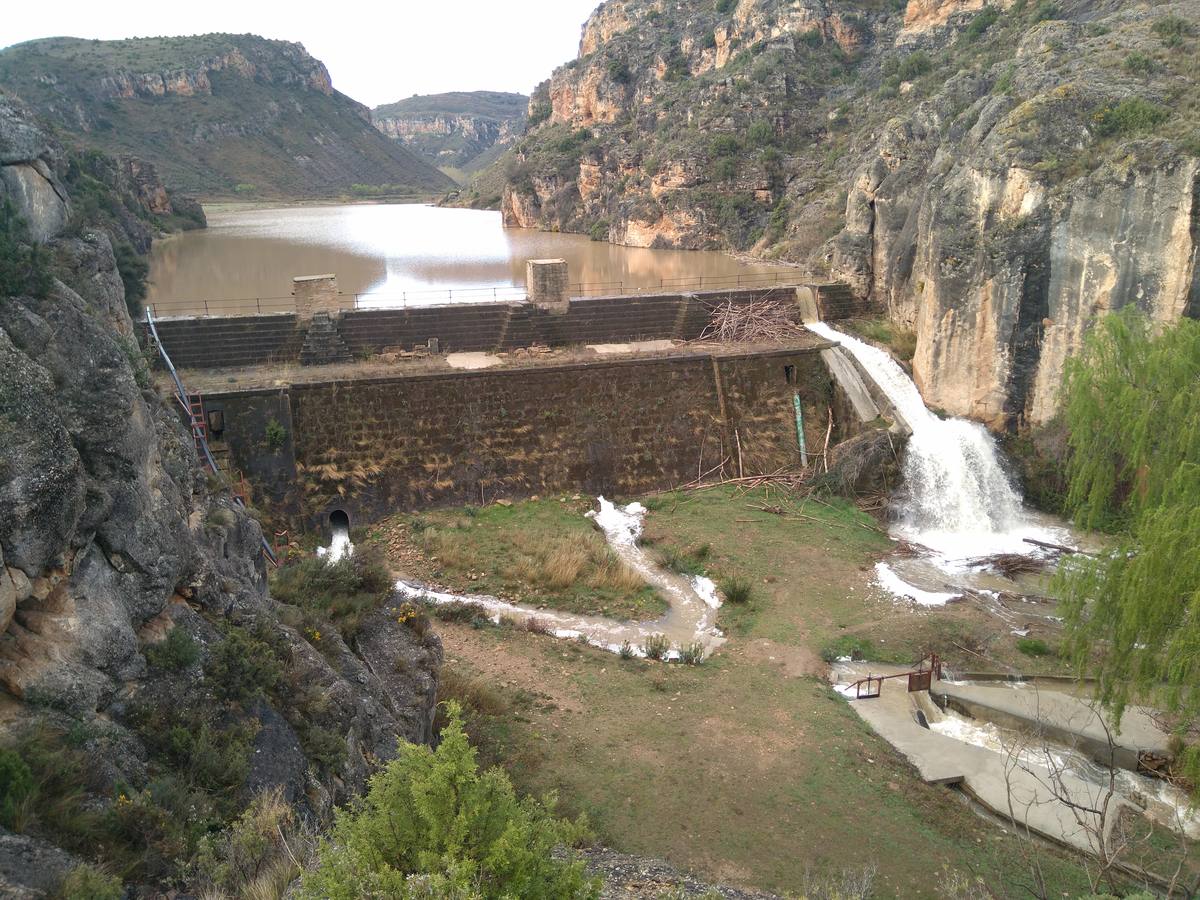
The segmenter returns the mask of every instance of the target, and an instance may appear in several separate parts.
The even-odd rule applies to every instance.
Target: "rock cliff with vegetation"
[[[365,786],[368,773],[397,752],[397,739],[429,741],[441,647],[422,615],[389,602],[389,577],[367,558],[306,570],[289,567],[270,596],[260,526],[232,497],[226,483],[199,467],[193,440],[176,408],[152,390],[147,356],[140,347],[124,282],[138,280],[115,247],[134,247],[179,210],[143,164],[65,150],[9,98],[0,97],[0,796],[0,892],[7,896],[115,896],[114,880],[137,885],[194,884],[241,895],[238,848],[257,822],[320,824],[335,804]]]
[[[1196,97],[1200,4],[1186,0],[1149,5],[1091,0],[848,2],[837,0],[709,0],[678,6],[655,0],[608,0],[586,22],[578,58],[558,69],[531,97],[528,133],[498,165],[504,218],[509,225],[589,233],[596,239],[637,246],[729,249],[799,263],[819,274],[847,281],[897,325],[917,332],[914,371],[929,404],[1003,428],[1042,424],[1055,414],[1064,359],[1076,350],[1097,313],[1134,303],[1160,322],[1198,313],[1200,279],[1195,262],[1200,229],[1200,109]]]
[[[379,130],[453,177],[464,178],[491,164],[523,132],[529,98],[521,94],[486,91],[476,91],[414,96],[397,102],[376,107],[372,112],[372,121]]]
[[[65,137],[115,156],[132,155],[156,166],[169,187],[209,197],[276,198],[336,197],[365,192],[394,195],[428,195],[452,186],[447,177],[371,127],[369,109],[335,90],[325,66],[297,44],[246,35],[212,34],[190,37],[164,37],[105,41],[59,38],[30,41],[0,50],[0,88],[21,97]]]

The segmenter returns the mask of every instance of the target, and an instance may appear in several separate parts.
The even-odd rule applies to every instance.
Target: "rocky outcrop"
[[[268,593],[261,528],[197,462],[195,446],[175,407],[152,391],[107,232],[77,220],[71,233],[54,233],[44,218],[41,230],[59,276],[42,296],[21,293],[0,298],[0,672],[0,744],[40,728],[105,735],[85,756],[89,808],[103,812],[150,786],[159,741],[204,740],[205,729],[225,729],[231,740],[250,740],[240,797],[275,787],[307,817],[326,817],[334,803],[361,789],[374,766],[394,754],[397,740],[430,741],[441,647],[436,635],[385,609],[369,621],[370,635],[357,652],[329,635],[330,650],[319,653]],[[67,180],[54,169],[63,152],[13,107],[1,107],[0,160],[43,159],[56,184]],[[43,854],[42,843],[0,834],[0,893],[27,885],[6,863]],[[179,631],[195,654],[168,666],[149,663],[153,648]],[[40,210],[5,181],[0,196],[28,216]],[[274,659],[275,673],[257,685],[247,682],[256,663],[249,655]],[[147,187],[150,202],[157,202],[144,168],[107,161]]]
[[[829,248],[833,275],[847,280],[897,322],[918,332],[914,375],[929,405],[977,419],[996,429],[1043,425],[1056,414],[1064,362],[1076,351],[1097,315],[1133,303],[1160,322],[1195,313],[1199,159],[1166,140],[1139,136],[1119,142],[1120,152],[1095,158],[1088,149],[1103,140],[1103,118],[1124,101],[1126,108],[1155,109],[1144,80],[1106,74],[1100,52],[1081,54],[1055,35],[1083,41],[1082,28],[1064,23],[1035,29],[1016,50],[1023,67],[1011,70],[1011,91],[996,92],[994,78],[958,77],[943,93],[918,105],[909,116],[891,121],[854,177],[846,206],[845,228]],[[1048,90],[1057,81],[1070,53],[1071,79]]]
[[[1200,117],[1189,100],[1193,77],[1186,60],[1200,49],[1200,2],[1177,0],[1151,8],[1130,3],[994,4],[970,0],[911,0],[901,9],[869,9],[832,0],[743,0],[731,5],[673,7],[653,0],[609,0],[586,23],[580,58],[558,69],[530,103],[550,115],[517,145],[506,165],[503,204],[507,224],[586,233],[637,246],[725,248],[791,260],[850,286],[879,313],[918,335],[914,374],[930,405],[1004,429],[1040,425],[1055,415],[1064,360],[1077,350],[1096,315],[1133,302],[1161,322],[1198,312],[1196,167],[1200,151]]]
[[[299,44],[265,39],[250,35],[211,34],[192,36],[101,41],[55,38],[26,42],[0,50],[0,87],[20,98],[59,129],[118,158],[130,152],[155,167],[170,188],[205,196],[274,197],[346,196],[356,184],[387,193],[433,193],[450,187],[453,183],[433,167],[372,129],[369,109],[333,89],[327,68]]]
[[[479,91],[420,96],[378,107],[372,113],[372,122],[381,132],[437,165],[469,173],[477,170],[482,163],[493,158],[524,132],[528,97],[519,94]]]

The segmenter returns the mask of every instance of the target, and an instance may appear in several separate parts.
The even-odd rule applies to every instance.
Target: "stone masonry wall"
[[[344,509],[357,524],[399,511],[452,503],[488,503],[500,498],[568,491],[623,497],[688,482],[727,459],[726,474],[736,474],[739,440],[744,472],[768,472],[799,462],[792,396],[798,391],[804,406],[809,446],[820,446],[833,391],[817,351],[787,350],[740,356],[692,356],[295,385],[287,391],[291,428],[288,446],[271,452],[265,465],[262,438],[266,391],[208,396],[208,403],[225,409],[227,434],[234,435],[239,414],[253,420],[248,439],[229,441],[233,460],[255,483],[255,505],[272,506],[305,521],[322,523],[333,509]],[[277,477],[279,465],[294,462],[294,479],[290,486]]]

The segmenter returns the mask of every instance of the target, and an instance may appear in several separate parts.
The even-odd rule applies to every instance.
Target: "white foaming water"
[[[402,581],[395,585],[402,596],[437,604],[468,602],[482,607],[494,622],[506,616],[522,624],[534,620],[556,637],[567,639],[584,639],[592,645],[617,654],[626,643],[636,655],[645,656],[645,642],[652,635],[664,636],[672,647],[665,658],[678,659],[682,649],[698,642],[708,654],[725,641],[716,624],[716,613],[722,601],[714,583],[706,577],[698,576],[688,579],[658,567],[637,544],[646,510],[636,502],[620,507],[599,496],[598,510],[587,513],[602,531],[615,554],[666,599],[670,609],[661,618],[646,622],[620,622],[601,616],[576,614],[532,607],[486,595],[457,595]]]
[[[1022,505],[1022,499],[1004,472],[996,442],[981,424],[957,418],[943,420],[928,410],[915,383],[889,354],[862,341],[839,332],[824,323],[812,323],[807,326],[813,332],[838,343],[855,357],[912,431],[905,455],[904,476],[909,496],[903,515],[894,530],[898,536],[933,549],[941,558],[942,567],[951,570],[964,568],[966,559],[1001,553],[1029,553],[1032,549],[1022,538],[1035,537],[1061,542],[1063,535],[1035,523]]]
[[[953,600],[958,599],[963,595],[954,593],[936,592],[927,591],[916,587],[908,583],[898,576],[887,563],[881,561],[875,565],[877,583],[896,597],[910,600],[922,606],[943,606]]]
[[[348,530],[338,528],[333,531],[330,547],[317,549],[317,555],[325,559],[328,564],[333,564],[345,557],[353,556],[354,546],[351,542]]]

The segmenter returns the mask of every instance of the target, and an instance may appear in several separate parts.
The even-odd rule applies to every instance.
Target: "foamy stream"
[[[672,647],[667,658],[678,658],[679,650],[699,643],[706,655],[726,640],[715,624],[721,600],[714,583],[703,575],[687,578],[662,569],[638,545],[646,509],[637,502],[621,508],[600,496],[598,510],[588,514],[603,532],[609,545],[620,559],[660,592],[670,607],[662,618],[646,622],[626,623],[605,617],[574,614],[552,609],[541,609],[485,595],[453,594],[402,581],[395,586],[404,597],[439,604],[464,602],[479,604],[497,623],[504,617],[523,625],[534,619],[558,638],[585,639],[589,644],[617,653],[627,642],[636,655],[644,656],[646,641],[652,635],[663,635]]]

